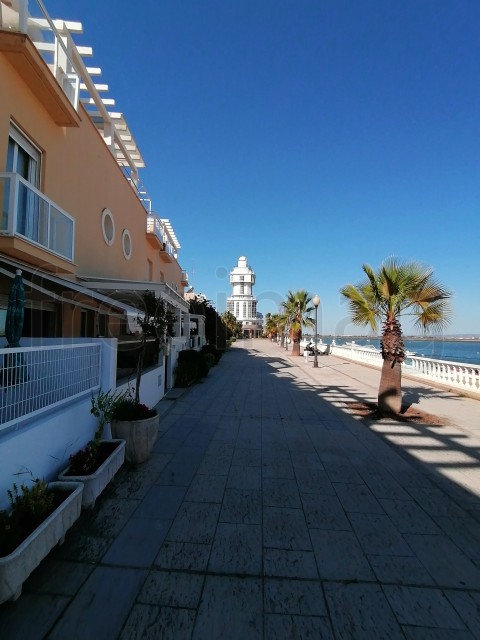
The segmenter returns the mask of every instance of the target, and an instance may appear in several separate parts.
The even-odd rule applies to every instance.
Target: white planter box
[[[59,489],[69,494],[53,513],[36,529],[8,556],[0,557],[0,604],[10,599],[15,600],[20,596],[23,584],[31,573],[49,553],[56,544],[64,541],[65,533],[80,516],[83,485],[79,483],[52,482],[48,484],[49,488]]]
[[[84,486],[82,501],[82,508],[93,508],[95,504],[96,499],[113,478],[124,462],[126,441],[121,439],[115,439],[111,440],[103,440],[100,442],[116,443],[117,445],[110,455],[94,473],[90,475],[80,476],[64,475],[68,473],[69,467],[59,474],[59,480],[66,482],[82,482]]]

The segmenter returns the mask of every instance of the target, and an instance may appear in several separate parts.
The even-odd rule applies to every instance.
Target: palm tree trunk
[[[292,351],[291,355],[294,356],[300,356],[300,344],[299,340],[298,342],[294,340],[293,343],[292,347]]]
[[[292,329],[290,332],[290,336],[292,341],[292,356],[300,356],[300,342],[302,337],[302,333],[301,330],[296,329]]]
[[[378,395],[378,407],[381,412],[400,414],[401,408],[402,397],[401,390],[401,363],[394,361],[384,360],[382,369]]]

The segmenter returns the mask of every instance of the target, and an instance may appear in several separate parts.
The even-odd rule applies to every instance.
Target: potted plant
[[[159,417],[157,411],[149,408],[144,404],[136,401],[135,396],[131,395],[118,401],[113,411],[111,424],[112,434],[117,438],[121,438],[126,441],[125,460],[132,464],[139,464],[147,460],[149,457],[158,435],[159,423]]]
[[[124,462],[126,442],[121,439],[102,439],[105,427],[111,420],[115,406],[126,394],[116,394],[109,391],[105,392],[100,390],[91,400],[91,413],[99,419],[99,424],[92,440],[88,442],[86,446],[68,457],[70,464],[59,476],[59,480],[66,481],[82,482],[84,486],[82,501],[82,508],[94,508],[96,499],[114,476]]]
[[[31,487],[24,483],[19,487],[14,483],[12,489],[8,491],[11,507],[9,511],[0,511],[0,604],[8,600],[16,600],[20,595],[24,581],[57,543],[63,543],[66,532],[80,516],[83,487],[82,483],[46,482],[35,478]]]
[[[126,395],[116,400],[112,415],[111,428],[113,437],[126,439],[126,461],[135,464],[141,463],[147,460],[158,436],[159,418],[157,411],[140,402],[140,387],[145,350],[148,337],[154,337],[158,347],[164,344],[166,336],[171,326],[172,318],[163,300],[152,291],[147,290],[142,294],[145,312],[144,317],[137,317],[137,323],[141,330],[141,346],[137,362],[135,391],[134,396],[129,389]]]

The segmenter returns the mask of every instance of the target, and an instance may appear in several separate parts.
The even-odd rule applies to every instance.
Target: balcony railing
[[[72,59],[71,52],[71,46],[66,36],[61,36],[46,10],[41,0],[20,0],[16,3],[6,2],[0,2],[0,28],[28,34],[42,57],[59,83],[68,99],[76,110],[78,108],[80,80],[80,76]]]
[[[160,218],[157,215],[153,214],[147,216],[147,234],[154,235],[157,239],[161,250],[176,259],[177,254],[175,249],[169,240],[165,227]]]
[[[18,236],[55,254],[71,262],[74,260],[74,242],[75,220],[41,192],[17,173],[0,173],[0,201],[2,205],[0,221],[0,235],[13,236]]]
[[[100,385],[101,347],[100,343],[86,343],[82,344],[41,346],[9,349],[0,348],[0,383],[2,387],[0,391],[0,431],[17,423],[19,419],[39,415],[47,411],[60,406],[67,401],[92,393]]]
[[[146,230],[147,234],[154,235],[157,239],[160,246],[162,247],[164,242],[164,231],[163,226],[159,218],[155,215],[147,215],[147,228]]]

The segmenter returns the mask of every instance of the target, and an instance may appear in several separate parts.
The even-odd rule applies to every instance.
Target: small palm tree
[[[282,314],[284,325],[288,327],[290,336],[293,344],[292,351],[292,356],[300,356],[300,342],[302,338],[302,331],[303,327],[311,327],[315,324],[309,314],[314,310],[314,306],[309,306],[312,297],[304,290],[299,290],[295,292],[289,291],[286,300],[281,304],[285,313]]]
[[[339,290],[348,302],[353,324],[364,326],[368,325],[376,332],[380,319],[383,323],[381,345],[383,364],[378,395],[378,406],[381,411],[399,413],[401,409],[401,364],[405,358],[404,346],[400,318],[404,315],[410,315],[416,318],[414,326],[425,332],[429,329],[442,330],[448,325],[452,313],[448,301],[452,294],[433,278],[433,270],[416,262],[402,262],[393,257],[386,260],[376,272],[368,265],[362,265],[367,278],[357,285],[349,284]]]
[[[266,319],[265,328],[264,330],[266,335],[273,340],[277,338],[277,335],[281,333],[283,330],[281,323],[281,318],[279,314],[274,314],[266,313]]]
[[[141,329],[141,346],[137,362],[135,393],[135,404],[140,404],[140,386],[142,375],[143,365],[146,348],[147,338],[152,337],[156,339],[158,346],[164,344],[166,336],[169,335],[169,327],[173,322],[173,314],[168,308],[165,302],[159,297],[157,297],[154,291],[146,290],[142,295],[144,311],[144,315],[137,317],[136,321]]]
[[[234,315],[228,310],[221,314],[222,320],[228,331],[229,335],[228,337],[237,336],[241,333],[242,329],[242,323],[238,321]]]

